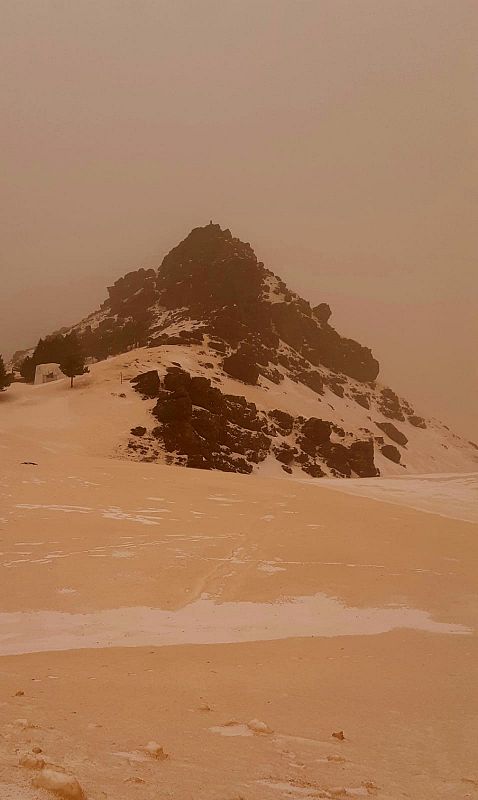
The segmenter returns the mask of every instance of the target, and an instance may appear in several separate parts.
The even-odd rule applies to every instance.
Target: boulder
[[[292,433],[294,422],[293,416],[288,413],[278,409],[275,409],[269,412],[269,417],[272,418],[273,423],[276,424],[280,431],[284,435],[288,435]]]
[[[168,759],[169,755],[164,751],[163,747],[154,741],[149,741],[145,747],[144,750],[155,759],[161,761]]]
[[[255,734],[272,734],[273,730],[265,723],[257,719],[253,719],[247,723],[247,727]]]
[[[318,478],[323,477],[325,474],[319,464],[307,462],[301,466],[302,470],[307,474],[314,478]]]
[[[326,442],[319,447],[320,456],[325,462],[334,475],[345,477],[351,477],[352,473],[352,468],[350,464],[350,456],[349,449],[344,445],[340,443]]]
[[[191,378],[188,372],[187,372],[181,368],[175,367],[168,367],[163,383],[165,388],[169,391],[188,391],[190,386]]]
[[[384,456],[390,460],[395,463],[400,463],[401,458],[401,454],[397,447],[393,445],[387,444],[381,447],[380,451]]]
[[[221,391],[217,388],[211,386],[211,380],[205,377],[194,377],[190,379],[189,392],[193,405],[206,409],[217,414],[224,411],[224,400]]]
[[[161,422],[166,423],[179,422],[191,419],[192,409],[192,403],[189,394],[183,390],[179,390],[170,394],[167,398],[159,400],[152,412],[155,417]]]
[[[330,318],[332,313],[330,307],[327,303],[324,302],[319,304],[313,308],[313,314],[318,321],[323,324],[326,324]]]
[[[136,390],[146,398],[153,398],[157,396],[160,388],[160,379],[157,370],[151,370],[147,372],[142,373],[131,379],[131,382]]]
[[[77,779],[73,776],[54,769],[46,768],[40,771],[33,781],[33,785],[37,788],[45,789],[66,800],[85,800],[85,795]]]
[[[146,428],[143,426],[138,426],[131,428],[131,434],[138,437],[143,437],[146,432]]]
[[[286,443],[282,443],[279,445],[274,447],[273,450],[275,456],[277,460],[283,464],[290,465],[294,460],[295,455],[297,455],[298,451]]]
[[[310,388],[315,392],[319,394],[323,394],[323,380],[321,375],[318,371],[314,370],[303,370],[296,375],[297,379],[302,383]]]
[[[413,415],[408,417],[408,419],[409,423],[418,428],[426,429],[427,427],[426,423],[424,418],[421,417],[416,415]]]
[[[311,416],[302,426],[302,432],[303,436],[315,445],[318,445],[329,441],[332,428],[330,422],[317,418]]]
[[[257,384],[258,379],[260,374],[257,365],[249,355],[243,351],[238,351],[223,359],[222,367],[225,372],[233,378],[242,382],[253,385]]]
[[[374,449],[372,440],[366,441],[357,441],[352,443],[348,448],[348,462],[353,472],[359,477],[374,477],[380,474],[374,463]]]
[[[375,422],[375,425],[380,429],[393,441],[402,446],[406,445],[408,441],[407,437],[399,430],[396,427],[393,423],[385,422]]]

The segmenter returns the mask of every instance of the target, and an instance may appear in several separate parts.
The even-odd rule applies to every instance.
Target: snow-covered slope
[[[232,378],[220,370],[218,355],[210,354],[204,346],[166,345],[161,347],[139,348],[91,365],[89,374],[76,379],[74,389],[70,391],[68,379],[36,387],[15,383],[2,398],[2,440],[12,433],[21,441],[21,455],[26,459],[39,457],[32,450],[33,446],[59,453],[70,450],[101,456],[112,456],[137,460],[165,462],[178,461],[177,453],[167,453],[160,438],[151,432],[159,425],[151,413],[157,402],[157,398],[143,399],[130,382],[135,376],[156,370],[163,378],[170,367],[179,365],[191,375],[210,378],[213,386],[228,395],[243,396],[267,417],[268,412],[279,409],[297,418],[317,418],[347,427],[346,441],[362,440],[367,436],[381,437],[383,433],[374,423],[388,421],[378,408],[365,409],[346,395],[340,399],[327,387],[321,396],[305,385],[294,382],[286,376],[279,386],[263,378],[258,385],[248,385]],[[382,476],[400,476],[407,474],[460,472],[477,471],[478,452],[435,420],[426,420],[427,428],[418,428],[406,421],[394,423],[408,439],[405,446],[396,445],[400,450],[402,463],[395,464],[380,453],[380,444],[374,444],[374,460]],[[285,435],[270,436],[271,448],[265,459],[253,466],[253,472],[270,476],[286,476],[272,449],[284,440],[294,444],[295,434]],[[306,478],[300,464],[291,463],[291,475]],[[319,455],[315,456],[327,476],[335,473]],[[131,428],[145,428],[142,436],[131,435]],[[332,431],[331,439],[343,440]]]

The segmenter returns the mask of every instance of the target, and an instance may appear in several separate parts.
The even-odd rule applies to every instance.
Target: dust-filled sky
[[[194,227],[212,219],[253,245],[259,257],[311,302],[329,301],[337,329],[371,347],[382,364],[382,378],[417,405],[418,412],[438,416],[462,433],[477,437],[477,249],[472,227],[477,195],[477,61],[478,5],[475,0],[75,0],[5,0],[0,3],[1,101],[1,236],[0,351],[6,355],[91,312],[106,297],[105,286],[130,268],[157,265],[165,252]]]

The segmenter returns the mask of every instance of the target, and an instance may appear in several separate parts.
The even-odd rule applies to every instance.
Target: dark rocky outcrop
[[[288,413],[277,409],[275,409],[269,412],[269,416],[276,425],[279,432],[284,435],[289,435],[292,431],[294,423],[294,417]]]
[[[366,409],[370,409],[370,401],[368,395],[356,391],[352,391],[352,396],[353,400],[361,406]]]
[[[348,462],[353,473],[359,477],[374,477],[380,474],[374,463],[374,453],[373,440],[366,441],[358,441],[351,443],[348,449]]]
[[[326,475],[322,468],[319,464],[307,462],[302,465],[302,470],[313,478],[320,478]]]
[[[405,417],[402,410],[399,397],[389,388],[386,387],[381,390],[377,404],[378,408],[382,413],[386,417],[400,421],[404,421]]]
[[[241,381],[245,383],[253,385],[257,384],[259,376],[259,370],[250,353],[245,350],[240,350],[225,358],[222,363],[224,371],[233,378]]]
[[[264,275],[263,265],[260,265],[249,243],[245,243],[233,237],[229,230],[221,230],[219,225],[210,224],[206,226],[193,229],[187,237],[165,257],[158,272],[156,286],[161,295],[161,303],[168,308],[178,308],[186,306],[204,311],[236,306],[246,310],[248,306],[257,302],[262,293],[262,283]]]
[[[334,371],[343,373],[360,381],[371,381],[377,377],[379,370],[379,364],[373,357],[370,350],[362,346],[353,340],[340,337],[336,331],[327,324],[319,324],[315,317],[304,312],[303,307],[297,302],[273,304],[270,310],[275,327],[281,339],[294,349],[305,356],[311,363],[317,366],[321,364]]]
[[[160,424],[153,429],[152,436],[162,443],[166,452],[172,454],[178,463],[205,469],[220,469],[228,471],[251,472],[253,463],[258,463],[265,458],[270,450],[271,440],[267,435],[267,421],[265,415],[260,413],[253,403],[248,403],[244,397],[223,394],[205,377],[194,377],[179,367],[169,367],[157,395],[157,402],[151,412]],[[139,388],[144,382],[137,380],[135,386]]]
[[[395,463],[400,463],[401,458],[401,454],[397,447],[389,444],[385,444],[380,448],[380,452],[388,459]]]
[[[267,423],[264,415],[259,414],[255,404],[247,401],[245,397],[236,395],[225,394],[223,395],[225,403],[225,414],[228,420],[232,423],[247,430],[258,431],[263,430],[267,430]]]
[[[298,454],[297,448],[292,447],[288,444],[283,442],[278,445],[274,446],[273,451],[275,456],[277,460],[284,464],[290,465]]]
[[[157,370],[152,370],[138,375],[130,380],[136,390],[146,398],[153,398],[157,396],[160,388],[160,379]]]
[[[310,388],[318,394],[323,394],[323,380],[321,374],[316,370],[310,369],[312,370],[303,370],[299,372],[296,376],[297,380]]]
[[[220,353],[227,353],[228,349],[228,345],[223,341],[221,341],[209,340],[209,346],[211,349]]]
[[[393,423],[383,422],[375,422],[376,426],[384,432],[390,439],[400,445],[404,446],[407,444],[408,440],[404,433],[397,429]]]
[[[154,430],[155,437],[163,441],[166,451],[170,453],[176,452],[179,455],[198,455],[202,453],[203,447],[203,442],[191,423],[190,419],[183,419],[173,422],[169,422],[161,426],[157,426]]]
[[[339,477],[350,477],[354,474],[359,477],[374,477],[379,474],[374,464],[374,453],[372,441],[360,441],[351,443],[348,447],[342,444],[330,442],[325,443],[319,447],[319,453],[322,458],[333,474]]]
[[[412,415],[408,417],[408,419],[409,423],[413,425],[415,427],[423,429],[426,429],[427,427],[425,419],[419,416],[415,415]]]
[[[146,427],[142,426],[136,426],[131,429],[131,434],[138,437],[143,437],[146,432]]]
[[[181,368],[172,366],[167,368],[166,374],[163,383],[165,389],[169,391],[189,391],[189,389],[191,378],[189,374]]]
[[[316,319],[322,324],[326,324],[330,318],[332,313],[330,307],[327,303],[323,302],[313,308],[313,313]]]
[[[313,477],[322,477],[325,464],[334,475],[347,476],[368,476],[376,474],[373,458],[373,445],[371,441],[354,441],[347,445],[330,442],[331,433],[345,437],[345,431],[334,423],[314,417],[307,418],[297,417],[279,409],[266,413],[240,395],[224,394],[211,384],[211,380],[202,376],[193,377],[179,366],[167,368],[165,377],[156,392],[156,403],[151,413],[160,424],[153,428],[150,438],[161,443],[172,462],[196,468],[249,472],[271,453],[289,471],[297,467]],[[150,378],[149,373],[144,373],[148,377],[136,376],[134,384],[139,393]],[[146,446],[130,445],[144,457],[150,461],[152,457]],[[147,439],[145,428],[132,429],[133,435]],[[286,441],[281,437],[292,437],[292,441]]]
[[[344,387],[343,385],[344,381],[338,377],[334,377],[328,376],[326,381],[327,385],[333,393],[337,396],[341,398],[344,396]]]
[[[277,385],[281,383],[284,379],[284,375],[277,369],[273,367],[271,368],[261,367],[259,370],[259,374],[268,380]]]
[[[184,389],[179,389],[176,391],[172,392],[167,396],[159,399],[152,413],[160,422],[169,423],[177,423],[186,421],[190,419],[192,414],[192,403],[189,393]]]
[[[151,269],[146,270],[142,268],[128,273],[123,277],[119,278],[112,286],[108,287],[109,302],[108,305],[112,314],[119,314],[123,316],[127,316],[136,308],[143,308],[154,302],[155,296],[155,283],[156,275],[155,270]]]
[[[308,443],[308,447],[314,447],[330,440],[331,429],[331,422],[312,417],[302,424],[302,439]]]
[[[216,414],[220,414],[224,412],[225,402],[224,397],[219,389],[212,386],[210,379],[203,377],[192,377],[188,389],[193,405],[206,409]]]

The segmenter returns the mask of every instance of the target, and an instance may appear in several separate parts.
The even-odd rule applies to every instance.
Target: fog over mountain
[[[469,0],[4,0],[0,5],[1,208],[0,215],[0,800],[348,800],[463,800],[477,797],[478,524],[478,286],[476,220],[478,2]]]
[[[281,0],[236,3],[142,2],[104,0],[96,4],[4,3],[1,13],[3,173],[2,177],[0,343],[4,355],[35,343],[39,336],[81,318],[102,300],[104,287],[132,268],[154,266],[187,230],[212,218],[231,228],[241,239],[253,242],[259,258],[272,265],[292,289],[314,302],[329,301],[339,330],[371,346],[384,367],[383,379],[465,435],[478,436],[475,408],[477,373],[468,353],[478,334],[476,319],[476,248],[472,228],[476,116],[475,50],[477,10],[475,2],[336,2],[292,3]]]

